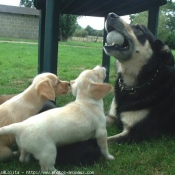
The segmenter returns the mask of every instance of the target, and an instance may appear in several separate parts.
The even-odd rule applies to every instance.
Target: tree
[[[86,32],[87,30],[88,34],[88,35],[93,36],[94,36],[94,42],[97,42],[99,36],[100,37],[101,36],[102,38],[104,31],[105,30],[96,30],[92,28],[92,27],[88,25],[85,29]]]
[[[60,15],[60,33],[61,41],[67,41],[68,38],[73,35],[77,27],[77,20],[78,16],[73,15],[69,14],[62,14],[64,15]]]
[[[67,14],[61,14],[60,17],[60,27],[59,31],[61,40],[63,41],[67,41],[68,38],[74,34],[72,33],[74,33],[77,26],[77,20],[78,16]],[[21,0],[20,2],[20,6],[28,7],[32,7],[30,8],[34,7],[33,0]]]
[[[20,6],[28,7],[33,8],[34,8],[33,1],[34,0],[21,0],[20,2]]]
[[[158,28],[158,38],[159,38],[164,41],[165,41],[168,36],[171,35],[175,35],[175,3],[171,1],[173,0],[168,0],[166,5],[160,7],[159,19]],[[147,26],[148,22],[148,11],[137,14],[130,15],[131,24],[134,24],[139,23],[144,25]]]
[[[166,17],[166,22],[165,20],[166,28],[168,28],[170,32],[175,34],[175,23],[174,18],[175,20],[175,3],[172,2],[172,0],[168,0],[168,2],[166,6],[162,6],[161,11],[161,15]]]
[[[148,12],[146,11],[144,12],[138,13],[130,15],[130,18],[131,24],[138,24],[136,23],[142,24],[146,26],[147,26],[148,20]]]
[[[88,33],[88,35],[92,36],[96,35],[95,34],[94,35],[95,31],[92,27],[88,25],[85,29]]]
[[[166,4],[166,9],[164,6],[162,9],[162,16],[163,14],[166,18],[165,21],[165,25],[164,27],[167,32],[168,37],[167,35],[165,42],[170,48],[175,49],[175,20],[174,22],[175,14],[175,3],[172,2],[172,0],[169,0],[167,6]]]
[[[76,29],[75,34],[74,32],[74,36],[79,37],[83,37],[83,38],[88,36],[88,32],[81,28],[82,29]]]

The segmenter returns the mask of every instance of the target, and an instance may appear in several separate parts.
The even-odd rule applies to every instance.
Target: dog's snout
[[[107,18],[110,19],[114,19],[120,17],[118,15],[112,12],[108,14]]]

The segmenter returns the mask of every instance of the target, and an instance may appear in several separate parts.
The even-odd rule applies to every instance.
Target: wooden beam
[[[38,43],[38,72],[39,74],[45,71],[43,69],[44,63],[44,59],[43,61],[44,55],[44,43],[45,37],[44,39],[45,33],[45,9],[41,9],[43,10],[40,10],[39,23],[39,28]]]
[[[158,25],[159,11],[159,6],[154,6],[150,8],[148,12],[148,27],[151,32],[156,36],[157,36],[158,29]]]
[[[58,50],[58,40],[59,26],[60,8],[59,10],[60,4],[60,0],[46,0],[46,10],[45,23],[44,48],[44,54],[43,71],[46,72],[51,72],[55,74],[57,74],[57,68]]]
[[[110,56],[105,53],[104,49],[103,48],[102,57],[102,66],[106,68],[107,69],[106,73],[106,77],[104,81],[107,82],[109,82],[109,78],[110,68]],[[103,42],[103,46],[104,46],[106,42],[106,38],[107,34],[106,30],[104,28]],[[106,21],[106,17],[105,19],[104,23]]]

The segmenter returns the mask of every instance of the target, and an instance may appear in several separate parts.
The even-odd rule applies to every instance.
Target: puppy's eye
[[[60,81],[58,81],[56,85],[59,85],[60,83]]]
[[[101,75],[97,72],[99,71],[94,70],[95,75],[98,77]]]
[[[99,79],[100,78],[100,74],[98,73],[96,73],[96,75]]]

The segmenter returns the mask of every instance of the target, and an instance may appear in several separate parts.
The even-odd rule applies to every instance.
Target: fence
[[[103,42],[103,37],[93,36],[89,36],[85,37],[74,37],[68,38],[73,41],[77,41],[90,42]]]

